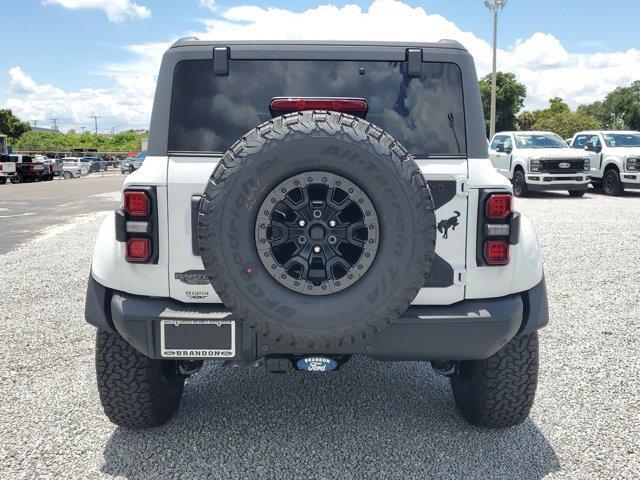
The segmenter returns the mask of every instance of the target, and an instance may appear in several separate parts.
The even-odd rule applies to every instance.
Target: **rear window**
[[[177,64],[174,74],[168,142],[168,150],[172,152],[224,152],[240,137],[253,128],[271,118],[269,103],[273,97],[342,97],[365,98],[370,107],[366,119],[389,132],[415,155],[466,155],[465,125],[461,71],[457,65],[448,63],[423,63],[423,75],[418,78],[408,77],[405,62],[230,60],[229,76],[214,76],[212,60],[187,60]]]

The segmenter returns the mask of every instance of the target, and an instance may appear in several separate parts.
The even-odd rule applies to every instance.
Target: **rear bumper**
[[[257,337],[253,329],[245,328],[222,304],[202,305],[185,304],[171,299],[136,296],[110,290],[99,284],[90,275],[86,301],[85,314],[87,322],[101,329],[116,331],[140,352],[152,358],[160,358],[160,321],[165,320],[205,320],[209,321],[236,320],[235,344],[235,360],[249,362],[265,356],[282,356],[307,354],[343,355],[360,354],[387,361],[418,360],[462,360],[488,358],[515,336],[529,333],[544,327],[548,322],[548,308],[546,288],[544,280],[531,290],[499,298],[463,301],[450,306],[412,306],[395,322],[377,334],[361,342],[337,347],[329,351],[306,351],[300,347],[294,348]]]

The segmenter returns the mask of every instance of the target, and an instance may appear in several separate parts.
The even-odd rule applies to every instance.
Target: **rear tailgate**
[[[167,143],[169,152],[168,189],[170,268],[170,293],[173,298],[188,302],[214,302],[218,300],[203,272],[203,266],[193,241],[193,213],[197,207],[197,200],[223,152],[248,131],[273,117],[268,107],[274,98],[302,97],[365,99],[368,105],[366,119],[389,132],[415,155],[434,192],[439,230],[433,272],[417,300],[425,305],[453,303],[464,298],[464,282],[467,209],[467,199],[464,185],[467,175],[465,120],[461,71],[457,65],[445,62],[419,62],[410,71],[407,62],[378,58],[366,61],[325,59],[321,61],[295,60],[253,60],[235,59],[231,54],[226,75],[219,75],[212,60],[189,60],[178,62],[174,71]]]
[[[431,273],[413,304],[452,304],[465,298],[466,248],[468,200],[466,187],[467,159],[435,159],[417,161],[430,186],[436,209],[437,232],[436,253]],[[170,296],[180,301],[204,303],[219,302],[219,298],[209,283],[195,243],[195,217],[200,197],[220,157],[173,156],[169,158],[168,177],[169,247],[169,280]]]
[[[14,162],[0,162],[0,174],[15,174],[16,172],[16,166]]]

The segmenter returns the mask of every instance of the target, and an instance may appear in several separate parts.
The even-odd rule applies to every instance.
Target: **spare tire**
[[[202,260],[211,283],[223,302],[250,327],[272,340],[318,352],[340,345],[357,342],[381,330],[405,311],[425,282],[435,251],[435,214],[430,190],[413,158],[399,142],[375,125],[347,114],[319,111],[305,111],[277,117],[249,132],[230,148],[216,167],[204,191],[198,218],[198,238]]]

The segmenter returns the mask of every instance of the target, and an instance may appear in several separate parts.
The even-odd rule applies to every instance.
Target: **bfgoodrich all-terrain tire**
[[[431,266],[435,248],[435,217],[430,191],[415,161],[395,139],[375,125],[349,115],[334,112],[306,111],[277,117],[249,132],[228,150],[216,168],[204,192],[199,214],[198,237],[203,263],[212,285],[224,303],[260,335],[304,351],[326,351],[333,346],[360,341],[382,329],[404,312],[423,285]]]
[[[480,427],[503,428],[518,425],[526,419],[533,404],[537,385],[538,363],[538,339],[537,332],[513,338],[509,343],[488,359],[482,360],[460,362],[458,371],[450,379],[455,401],[465,419],[472,424]]]
[[[105,413],[112,422],[123,427],[136,428],[154,427],[166,423],[177,409],[182,395],[185,377],[179,373],[177,362],[168,360],[153,360],[141,354],[116,333],[111,333],[98,329],[96,341],[96,361],[97,383],[101,402]]]

